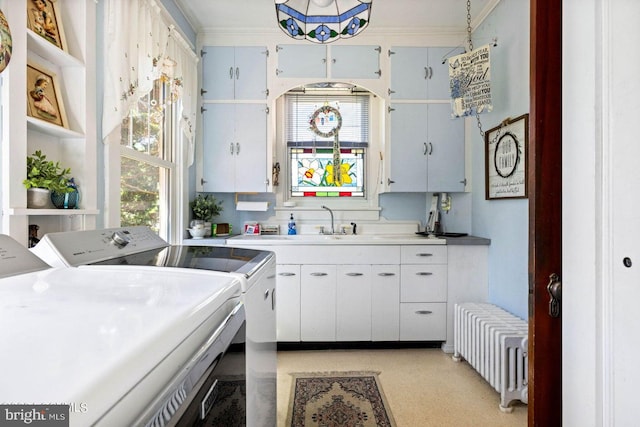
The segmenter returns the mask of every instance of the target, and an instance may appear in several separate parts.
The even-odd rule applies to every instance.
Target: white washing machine
[[[227,404],[215,393],[227,378],[243,378],[243,364],[233,364],[233,343],[244,339],[245,311],[240,280],[231,276],[215,276],[178,270],[158,270],[147,268],[125,270],[108,266],[91,269],[51,267],[7,235],[0,235],[0,339],[3,349],[0,353],[0,403],[18,405],[16,412],[28,413],[34,405],[68,405],[69,426],[161,426],[175,424],[190,424],[207,412],[224,410],[220,407]]]
[[[276,274],[275,256],[272,252],[226,246],[192,246],[170,245],[148,227],[138,226],[46,234],[35,247],[30,249],[48,264],[55,266],[77,267],[81,269],[118,268],[126,271],[143,267],[163,271],[184,271],[213,276],[231,276],[241,281],[242,297],[246,310],[246,420],[249,427],[275,427],[277,414],[276,371],[277,367],[275,298]]]

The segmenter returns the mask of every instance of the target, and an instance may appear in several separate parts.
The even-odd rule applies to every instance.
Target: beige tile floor
[[[398,427],[427,427],[431,426],[480,427],[515,427],[527,425],[527,406],[519,402],[513,404],[514,410],[510,415],[499,411],[499,394],[471,367],[465,362],[454,362],[450,356],[439,349],[382,349],[377,350],[328,350],[278,351],[278,426],[285,426],[292,383],[290,373],[297,372],[330,371],[378,371],[382,388]]]

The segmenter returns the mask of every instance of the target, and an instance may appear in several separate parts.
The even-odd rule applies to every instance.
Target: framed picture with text
[[[58,7],[57,0],[26,0],[27,6],[27,24],[28,28],[49,42],[61,49],[67,52],[67,47],[62,24]]]
[[[55,74],[36,64],[29,62],[27,65],[27,85],[26,89],[27,101],[27,112],[29,116],[63,127],[68,127],[66,115],[60,92],[59,85]]]
[[[485,132],[485,184],[486,200],[524,198],[528,198],[527,173],[528,126],[528,113],[513,119],[507,119],[498,126]]]

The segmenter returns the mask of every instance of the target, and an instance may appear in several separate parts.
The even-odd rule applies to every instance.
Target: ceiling
[[[373,32],[386,29],[423,29],[427,28],[431,31],[467,31],[467,0],[373,0],[369,27],[366,31]],[[275,0],[174,0],[197,33],[224,29],[237,30],[242,28],[263,29],[276,28],[275,17]],[[471,8],[472,28],[482,21],[500,0],[471,0]]]

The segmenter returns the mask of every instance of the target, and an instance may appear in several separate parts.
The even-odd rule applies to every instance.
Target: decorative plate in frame
[[[29,116],[63,127],[68,127],[66,115],[56,75],[35,63],[29,62],[27,65],[27,85],[26,89],[27,101],[27,112]]]
[[[528,113],[511,120],[509,118],[500,125],[485,132],[485,195],[487,200],[500,199],[528,198],[527,173],[528,129]]]
[[[43,38],[64,51],[67,51],[66,41],[62,24],[61,17],[58,7],[57,0],[27,0],[27,27]]]
[[[0,9],[0,74],[8,65],[11,57],[12,49],[12,38],[9,26],[5,16]]]

